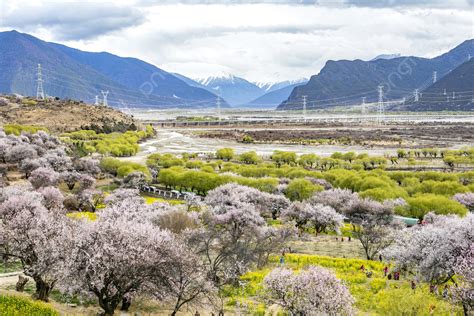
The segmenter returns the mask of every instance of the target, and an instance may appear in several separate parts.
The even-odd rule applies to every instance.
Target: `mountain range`
[[[360,104],[364,96],[367,103],[378,101],[378,86],[383,85],[384,100],[391,101],[412,97],[415,88],[421,92],[433,84],[434,71],[439,80],[457,67],[467,61],[470,56],[474,56],[474,40],[470,39],[464,42],[446,53],[432,59],[411,56],[407,57],[379,58],[370,61],[350,60],[328,61],[319,73],[311,77],[307,84],[295,87],[288,98],[278,106],[279,110],[303,109],[303,97],[306,96],[308,109],[322,109],[335,106],[344,106]]]
[[[254,82],[229,74],[197,79],[191,79],[180,74],[170,73],[140,59],[119,56],[104,52],[86,52],[59,44],[46,42],[27,34],[11,31],[0,33],[0,93],[36,96],[38,64],[41,64],[44,89],[47,95],[78,100],[93,103],[97,96],[102,97],[102,91],[108,91],[107,99],[110,105],[120,107],[172,108],[196,108],[215,107],[218,97],[222,107],[276,108],[280,110],[302,109],[302,98],[306,95],[307,109],[322,109],[335,106],[347,106],[360,104],[363,97],[367,103],[377,102],[378,98],[378,86],[382,84],[384,100],[397,102],[403,100],[407,102],[392,108],[420,110],[445,110],[470,109],[473,105],[467,92],[473,93],[471,68],[467,62],[469,56],[474,56],[474,40],[468,40],[446,53],[434,58],[404,57],[394,54],[380,55],[369,61],[357,60],[329,60],[318,74],[312,76],[309,81],[305,79],[276,82]],[[450,102],[445,101],[444,89],[459,96]],[[429,96],[440,93],[441,86],[444,92],[439,101],[429,102]],[[416,88],[419,92],[419,99],[415,105],[413,93]],[[437,80],[432,80],[436,72]]]
[[[191,86],[175,76],[155,66],[135,58],[126,58],[103,52],[98,53],[86,52],[58,44],[46,42],[32,36],[14,31],[0,32],[0,92],[9,94],[14,93],[25,95],[36,95],[37,65],[41,63],[45,93],[52,96],[82,100],[89,103],[94,102],[96,95],[101,95],[101,90],[108,91],[108,104],[118,106],[165,108],[170,107],[207,107],[215,105],[216,95],[203,88]],[[222,106],[227,106],[226,102],[222,100]]]
[[[432,111],[447,110],[453,111],[467,111],[474,110],[474,60],[473,58],[462,64],[420,93],[418,102],[411,98],[407,106],[402,106],[396,110]]]
[[[195,86],[202,87],[220,96],[228,102],[231,106],[248,107],[259,107],[274,108],[279,105],[282,101],[286,100],[294,87],[307,82],[307,79],[302,79],[291,81],[290,80],[278,82],[251,82],[247,80],[228,73],[224,73],[220,75],[194,80]],[[192,85],[193,82],[185,81]]]

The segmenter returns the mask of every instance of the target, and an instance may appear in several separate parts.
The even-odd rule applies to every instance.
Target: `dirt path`
[[[15,272],[11,273],[8,273],[0,274],[0,287],[4,288],[5,287],[9,285],[15,285],[18,280],[18,275],[22,273],[19,272]]]

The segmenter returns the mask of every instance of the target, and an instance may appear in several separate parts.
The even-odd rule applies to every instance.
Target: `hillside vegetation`
[[[51,99],[38,101],[30,98],[22,98],[11,96],[4,96],[0,98],[0,125],[15,124],[43,127],[54,133],[70,132],[82,129],[90,129],[95,131],[108,133],[116,131],[123,132],[130,130],[136,130],[139,124],[132,117],[110,107],[101,107],[70,100],[59,100]]]

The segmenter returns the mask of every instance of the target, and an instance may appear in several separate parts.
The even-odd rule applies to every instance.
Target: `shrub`
[[[74,146],[78,152],[84,155],[97,152],[103,155],[111,155],[116,157],[131,156],[136,154],[139,149],[138,142],[141,140],[154,135],[154,130],[153,132],[148,129],[145,131],[128,131],[124,133],[120,133],[116,132],[108,134],[101,133],[97,133],[93,130],[83,130],[62,134],[62,140]]]
[[[455,214],[462,216],[466,215],[467,209],[462,204],[447,197],[441,195],[429,194],[422,194],[411,198],[407,198],[408,207],[400,210],[401,215],[412,217],[416,217],[422,219],[424,215],[430,212],[433,212],[439,215]]]
[[[323,187],[319,185],[316,185],[305,179],[293,179],[288,185],[285,191],[286,197],[293,201],[302,201],[311,197],[315,192],[319,191],[323,191]]]
[[[239,158],[240,158],[241,161],[247,164],[256,164],[261,160],[255,151],[250,151],[248,152],[242,153]]]
[[[148,179],[151,177],[150,172],[146,166],[136,163],[126,161],[122,161],[114,158],[107,158],[101,159],[100,166],[104,171],[121,178],[125,177],[131,173],[136,172],[142,172],[146,177]]]
[[[225,161],[230,161],[234,156],[234,150],[231,148],[224,148],[217,150],[216,155],[217,160],[218,159],[221,159]]]
[[[8,135],[12,134],[18,136],[23,132],[33,134],[39,131],[48,131],[47,129],[43,127],[26,125],[12,124],[7,124],[2,128],[4,128],[4,132]]]
[[[0,315],[5,316],[29,315],[30,316],[58,316],[60,314],[47,304],[42,302],[36,302],[29,299],[16,296],[12,296],[0,295]]]

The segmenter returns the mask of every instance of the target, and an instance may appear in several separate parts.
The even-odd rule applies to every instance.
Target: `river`
[[[287,151],[291,151],[298,154],[313,153],[326,158],[335,152],[346,152],[353,151],[357,153],[367,153],[371,155],[382,155],[385,153],[392,153],[396,150],[379,147],[370,148],[361,146],[323,145],[308,145],[270,144],[246,144],[231,140],[226,140],[214,138],[204,138],[177,130],[165,129],[159,129],[155,138],[149,140],[140,144],[140,151],[136,156],[124,158],[127,160],[144,163],[147,155],[157,152],[162,153],[180,154],[185,152],[200,153],[205,153],[214,152],[221,148],[228,147],[234,149],[237,154],[249,151],[256,151],[259,155],[268,157],[276,150]]]

